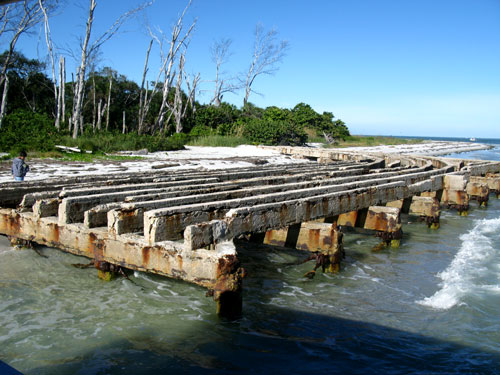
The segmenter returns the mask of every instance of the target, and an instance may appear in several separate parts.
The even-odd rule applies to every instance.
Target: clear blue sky
[[[225,0],[194,0],[186,22],[198,17],[198,23],[190,45],[186,64],[188,72],[201,73],[204,89],[211,91],[215,68],[210,58],[209,48],[213,41],[222,38],[232,38],[232,54],[225,71],[234,74],[245,71],[250,62],[254,28],[259,21],[267,28],[277,27],[280,38],[290,41],[290,48],[276,76],[259,76],[253,87],[264,96],[251,95],[250,101],[261,107],[273,105],[290,108],[301,102],[309,103],[317,112],[329,111],[345,121],[353,134],[477,137],[500,137],[500,0],[422,0],[416,1],[394,0],[259,0],[247,1]],[[121,33],[103,46],[100,66],[110,66],[139,84],[149,37],[145,30],[145,16],[140,16],[126,25]],[[85,26],[88,1],[76,0],[65,6],[50,22],[55,42],[60,47],[76,46]],[[185,0],[158,0],[145,12],[149,23],[168,32],[185,4]],[[98,0],[93,37],[98,36],[121,14],[140,3],[135,0],[110,1]],[[46,51],[41,35],[33,35],[20,40],[20,49],[29,57],[43,57]],[[241,107],[243,96],[242,92],[237,95],[227,94],[223,99]],[[150,59],[150,71],[156,74],[159,64],[157,57]],[[209,92],[197,97],[202,103],[209,100]],[[68,77],[74,68],[74,64],[68,64]]]

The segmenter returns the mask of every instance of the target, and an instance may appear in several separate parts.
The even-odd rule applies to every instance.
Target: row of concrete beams
[[[160,171],[134,172],[127,173],[125,176],[120,174],[112,175],[97,175],[73,177],[61,177],[44,180],[38,180],[26,181],[22,183],[10,182],[0,184],[0,207],[13,206],[18,205],[22,198],[26,196],[24,204],[28,206],[33,205],[33,198],[29,197],[29,193],[42,193],[65,189],[88,188],[93,188],[97,186],[107,186],[131,184],[138,184],[157,181],[159,179],[164,178],[170,181],[192,178],[206,175],[209,171],[202,171],[194,169],[183,169],[171,171],[165,170]],[[235,168],[220,170],[212,170],[212,172],[242,173],[246,171],[251,171],[255,168],[249,167],[247,168]],[[334,163],[340,168],[348,168],[354,163],[344,162]],[[263,170],[275,170],[280,168],[274,165],[270,165],[259,168]],[[309,163],[296,163],[294,168],[306,168]]]
[[[310,181],[283,183],[278,185],[262,186],[256,182],[257,187],[252,187],[226,192],[207,193],[203,195],[188,196],[122,204],[120,209],[116,209],[108,215],[113,217],[112,222],[118,224],[109,228],[117,234],[138,231],[142,229],[138,227],[137,221],[141,221],[145,211],[149,210],[151,215],[160,216],[167,216],[187,212],[201,212],[217,210],[219,215],[223,214],[222,210],[272,201],[287,200],[293,197],[297,198],[341,190],[348,184],[352,186],[365,186],[380,183],[381,179],[389,181],[401,178],[403,171],[361,175],[357,169],[342,174],[347,177],[328,178]],[[406,174],[407,179],[422,177],[418,173]],[[156,237],[156,241],[161,241],[160,237]],[[168,213],[161,209],[169,209]],[[125,216],[122,220],[118,220],[121,216]],[[177,229],[180,233],[184,228]],[[179,212],[179,206],[183,208]],[[167,237],[166,239],[177,239]]]
[[[0,210],[0,231],[9,235],[65,249],[75,253],[126,267],[184,279],[213,289],[217,301],[226,291],[234,291],[241,279],[235,251],[231,239],[239,233],[262,232],[319,217],[329,216],[336,212],[340,213],[417,194],[422,191],[440,190],[448,179],[441,174],[452,171],[446,162],[443,170],[427,171],[429,164],[439,164],[418,160],[405,165],[411,167],[424,166],[424,172],[415,168],[405,171],[429,174],[420,182],[415,177],[388,183],[379,177],[385,173],[392,173],[382,169],[367,177],[356,186],[353,182],[342,185],[349,190],[336,189],[314,192],[320,195],[304,197],[302,190],[293,190],[291,195],[284,194],[285,200],[270,199],[271,203],[248,200],[226,212],[223,220],[206,223],[203,215],[194,221],[195,225],[187,226],[184,232],[184,242],[170,241],[155,242],[155,238],[132,234],[117,235],[106,228],[86,228],[84,224],[73,224],[61,223],[59,218],[36,215],[32,212],[18,212],[14,210]],[[216,213],[222,208],[209,202],[202,206],[211,205],[211,211]],[[390,164],[399,172],[403,171],[400,162],[395,161]],[[373,161],[366,160],[363,166],[378,167]],[[214,250],[207,250],[199,247],[215,243]],[[459,179],[467,179],[469,174],[460,172]],[[376,176],[380,178],[373,184],[367,181]],[[188,209],[177,213],[197,214]],[[343,170],[356,168],[352,166],[343,166]],[[261,204],[248,207],[256,202]],[[192,175],[184,177],[189,179]]]
[[[61,223],[81,222],[84,218],[84,212],[92,207],[112,202],[135,201],[145,201],[184,195],[222,191],[230,191],[253,185],[265,185],[288,182],[309,180],[347,174],[361,174],[366,170],[362,168],[350,168],[340,171],[335,167],[322,166],[313,172],[307,172],[312,168],[308,165],[307,169],[294,167],[287,169],[284,174],[282,169],[264,170],[259,174],[267,177],[255,177],[248,179],[242,179],[249,173],[206,173],[201,176],[197,175],[195,179],[188,179],[168,181],[164,179],[160,179],[164,182],[156,182],[131,185],[117,185],[109,187],[64,190],[45,193],[28,194],[30,203],[34,199],[33,209],[39,212],[40,216],[52,216],[58,202],[62,200],[62,206],[58,209],[64,213],[60,218]],[[23,209],[30,207],[22,204],[27,200],[26,195],[21,205]],[[251,176],[259,176],[258,172],[254,170]],[[99,226],[95,223],[88,223],[92,226]],[[230,177],[237,177],[231,181]],[[267,178],[270,173],[274,175]],[[279,171],[282,175],[276,175]],[[107,209],[104,205],[101,209]]]
[[[30,210],[36,201],[45,200],[45,204],[53,208],[44,209],[42,214],[46,216],[53,210],[54,198],[72,198],[84,196],[101,195],[102,203],[109,202],[118,202],[124,199],[134,200],[132,195],[139,195],[145,200],[159,199],[154,197],[154,193],[168,192],[173,190],[177,191],[195,186],[206,186],[210,182],[214,183],[213,187],[214,191],[221,190],[232,190],[239,187],[245,186],[248,177],[259,176],[261,184],[280,183],[287,181],[300,181],[331,176],[340,175],[339,171],[347,171],[355,169],[360,174],[374,165],[368,164],[361,167],[352,163],[337,163],[332,165],[315,168],[314,172],[310,172],[311,164],[291,165],[286,168],[285,174],[292,177],[283,177],[283,166],[277,166],[261,168],[199,172],[194,173],[189,171],[181,172],[162,178],[150,177],[151,182],[147,181],[140,184],[124,184],[120,185],[107,183],[105,187],[82,188],[78,189],[66,187],[61,191],[56,190],[25,194],[20,206],[23,210]],[[238,184],[221,183],[215,184],[220,181],[230,181],[237,180]],[[302,176],[294,178],[293,176],[303,172]],[[270,176],[267,181],[260,176]],[[43,184],[40,189],[48,189]],[[73,222],[71,218],[64,222]],[[8,192],[0,189],[0,193]],[[83,197],[81,203],[85,203]],[[93,204],[89,201],[88,205]]]
[[[178,239],[184,229],[192,225],[215,219],[224,219],[230,217],[227,215],[254,215],[258,212],[262,212],[270,217],[262,216],[263,225],[270,225],[270,227],[280,227],[291,224],[316,219],[317,217],[308,217],[308,202],[326,202],[343,194],[348,202],[354,204],[358,193],[366,191],[373,192],[376,200],[385,201],[384,194],[390,194],[391,187],[406,186],[412,186],[419,181],[427,186],[422,185],[421,189],[431,189],[441,184],[443,171],[436,170],[424,172],[399,175],[390,177],[377,178],[371,175],[357,177],[355,182],[332,183],[332,185],[290,190],[285,193],[281,192],[262,195],[240,199],[170,207],[151,210],[144,213],[144,234],[147,241],[153,243],[170,239]],[[296,207],[305,204],[301,213],[293,223],[286,223],[276,222],[271,213],[277,206],[281,212],[287,211],[292,212],[296,211]],[[316,214],[322,217],[334,214],[327,210]],[[262,232],[258,226],[245,232]],[[365,207],[360,200],[353,209]],[[241,230],[236,230],[233,237],[242,234]],[[191,246],[197,247],[196,241]]]
[[[422,173],[414,169],[408,174],[401,176],[404,171],[395,172],[377,173],[377,179],[370,175],[359,177],[359,171],[353,170],[343,172],[355,176],[311,182],[292,183],[259,188],[242,189],[228,192],[186,196],[180,192],[170,193],[181,197],[158,200],[130,203],[117,203],[122,207],[107,212],[105,211],[112,207],[104,205],[98,213],[93,206],[107,202],[131,198],[130,186],[125,186],[126,193],[112,193],[81,196],[82,190],[75,191],[76,197],[71,197],[71,191],[65,193],[60,204],[58,199],[37,201],[34,207],[35,217],[54,216],[58,204],[59,224],[82,221],[85,215],[88,228],[96,225],[96,221],[103,220],[103,216],[107,215],[108,227],[113,234],[117,235],[125,233],[138,232],[142,231],[144,221],[149,245],[164,240],[174,240],[182,238],[182,232],[188,225],[198,223],[218,217],[222,217],[232,208],[253,205],[257,203],[279,202],[346,190],[361,187],[378,185],[395,181],[403,181],[406,185],[450,170],[439,170]],[[186,180],[185,183],[191,184],[198,181]],[[102,188],[107,191],[117,189],[113,188]],[[254,181],[255,184],[262,184],[262,181]],[[179,184],[175,182],[166,184]],[[221,201],[216,199],[225,199]]]

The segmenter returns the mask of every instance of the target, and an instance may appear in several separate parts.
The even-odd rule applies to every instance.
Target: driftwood
[[[60,145],[58,145],[54,146],[58,149],[59,149],[64,152],[71,153],[81,153],[86,152],[84,153],[92,154],[92,151],[83,151],[76,147],[71,147]]]

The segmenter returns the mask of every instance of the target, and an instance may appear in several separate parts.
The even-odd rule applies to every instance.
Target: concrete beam
[[[236,251],[231,241],[218,242],[214,250],[195,249],[193,250],[185,248],[182,242],[179,243],[168,241],[152,246],[146,243],[142,237],[129,235],[125,238],[113,238],[108,235],[107,230],[87,229],[81,224],[59,224],[56,218],[51,217],[36,219],[32,213],[19,213],[12,209],[0,209],[0,233],[14,237],[32,241],[47,246],[60,248],[68,252],[94,259],[107,262],[131,269],[158,274],[191,282],[209,288],[213,288],[217,281],[221,260],[236,256]]]
[[[323,217],[329,217],[392,200],[400,199],[412,196],[428,186],[420,183],[408,186],[401,182],[367,188],[363,188],[318,196],[297,200],[272,203],[232,209],[226,215],[225,219],[217,221],[225,224],[224,236],[217,238],[212,238],[214,242],[220,241],[226,238],[232,238],[245,233],[265,232],[270,229],[283,227]],[[211,243],[204,243],[205,236],[196,234],[188,239],[185,235],[185,243],[187,248],[194,246],[208,245]],[[186,228],[185,233],[189,230],[193,233],[195,227],[202,231],[210,231],[205,223]],[[146,241],[149,233],[145,232]],[[149,241],[155,240],[150,237]]]

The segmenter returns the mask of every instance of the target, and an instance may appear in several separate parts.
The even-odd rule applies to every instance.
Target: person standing
[[[21,151],[18,157],[13,159],[12,168],[12,173],[15,181],[24,181],[24,178],[29,170],[29,166],[25,163],[25,159],[27,155],[25,151]]]

